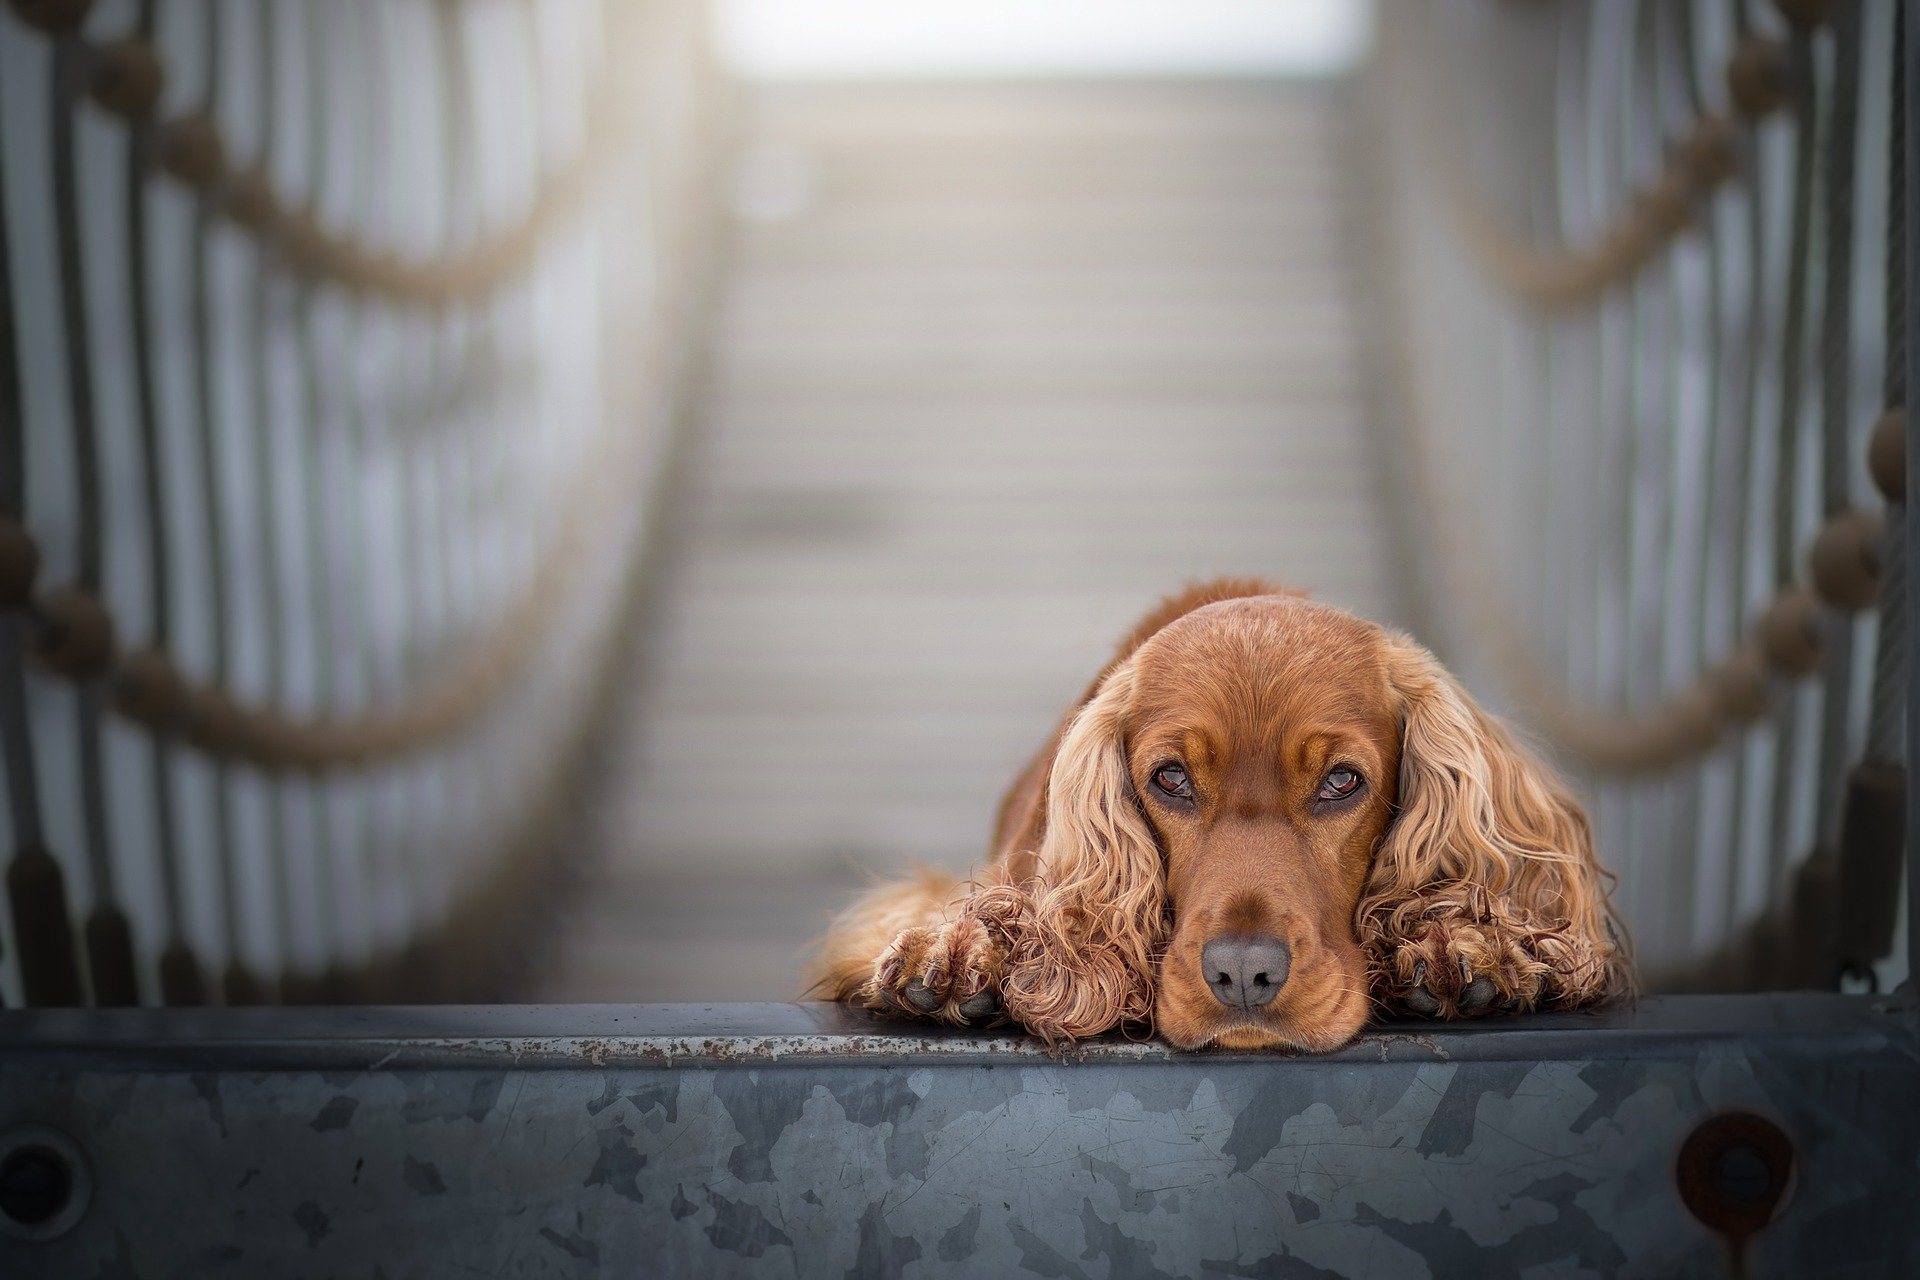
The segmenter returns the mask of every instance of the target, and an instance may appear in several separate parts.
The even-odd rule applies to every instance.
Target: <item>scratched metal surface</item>
[[[1863,997],[1771,997],[1659,999],[1605,1018],[1539,1018],[1475,1028],[1385,1028],[1341,1053],[1319,1057],[1174,1054],[1159,1046],[1108,1042],[1061,1062],[1019,1036],[918,1033],[824,1006],[657,1006],[408,1010],[0,1013],[0,1139],[26,1125],[50,1126],[74,1139],[94,1186],[86,1214],[60,1240],[32,1245],[0,1234],[0,1276],[25,1277],[588,1275],[809,1276],[1392,1276],[1716,1275],[1726,1269],[1727,1247],[1691,1216],[1674,1185],[1677,1151],[1702,1119],[1732,1110],[1767,1116],[1792,1140],[1796,1173],[1782,1212],[1748,1246],[1751,1275],[1920,1275],[1912,1193],[1920,1174],[1920,1024],[1911,1005]]]

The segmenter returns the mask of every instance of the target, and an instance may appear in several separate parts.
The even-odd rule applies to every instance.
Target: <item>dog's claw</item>
[[[1416,965],[1413,975],[1413,987],[1405,994],[1404,1001],[1408,1008],[1417,1014],[1430,1017],[1437,1015],[1441,1009],[1439,1001],[1423,987],[1427,967],[1423,962]]]
[[[937,1010],[943,1002],[942,997],[930,988],[919,978],[914,978],[907,983],[902,992],[902,998],[913,1007],[923,1013],[931,1013]]]
[[[1461,1012],[1470,1014],[1482,1012],[1492,1005],[1497,997],[1497,991],[1491,979],[1484,975],[1473,979],[1462,991],[1458,1001]]]
[[[988,988],[978,993],[958,1006],[958,1014],[970,1021],[990,1018],[1000,1011],[1000,1003],[996,992]]]

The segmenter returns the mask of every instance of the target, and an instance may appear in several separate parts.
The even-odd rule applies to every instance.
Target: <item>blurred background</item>
[[[873,876],[984,859],[997,798],[1136,616],[1188,580],[1263,575],[1418,635],[1577,778],[1654,989],[1869,986],[1904,976],[1904,160],[1895,1],[1642,3],[1044,0],[906,5],[875,0],[6,0],[0,18],[0,720],[6,774],[0,996],[8,1005],[452,1000],[787,1000],[800,994],[805,945]]]

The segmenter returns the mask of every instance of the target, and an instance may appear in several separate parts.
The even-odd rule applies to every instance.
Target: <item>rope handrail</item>
[[[1569,696],[1543,669],[1510,626],[1488,629],[1498,637],[1496,660],[1526,719],[1555,747],[1600,772],[1623,774],[1655,773],[1713,750],[1729,729],[1745,728],[1764,719],[1772,707],[1772,679],[1802,680],[1818,672],[1824,648],[1821,623],[1822,609],[1852,614],[1872,607],[1878,599],[1881,577],[1882,520],[1875,514],[1854,509],[1830,521],[1815,538],[1807,556],[1810,584],[1792,583],[1781,589],[1753,622],[1745,639],[1723,658],[1706,668],[1693,685],[1646,707],[1624,712],[1589,706]],[[1509,618],[1515,615],[1483,573],[1456,570],[1453,580],[1483,618]],[[1456,544],[1459,531],[1443,529],[1452,522],[1433,516],[1430,521],[1443,527],[1441,542]],[[1446,509],[1430,489],[1421,500],[1431,513]],[[1896,409],[1886,421],[1900,422],[1905,416]]]
[[[705,305],[722,89],[707,58],[697,0],[646,5],[305,9],[249,15],[194,9],[163,25],[151,3],[112,18],[87,0],[0,0],[0,59],[47,67],[42,107],[8,102],[7,131],[51,125],[52,146],[26,157],[29,191],[44,168],[54,219],[0,218],[0,277],[30,254],[54,268],[0,311],[0,714],[15,832],[6,862],[0,982],[10,1003],[187,1004],[466,994],[494,976],[505,936],[526,931],[588,734],[598,732],[658,524],[660,469],[681,446],[660,436],[654,408],[683,416],[691,305]],[[529,405],[441,403],[466,389],[471,358],[496,382],[502,335],[528,334]],[[98,378],[128,393],[133,449],[103,481],[93,476],[101,418],[79,397]],[[36,754],[65,766],[59,729],[130,728],[124,751],[78,747],[55,783],[80,801],[39,822]],[[67,454],[77,482],[27,494],[20,451]],[[661,214],[605,255],[553,254],[639,211]],[[20,353],[34,378],[67,378],[67,421],[7,375]],[[99,172],[113,179],[83,237],[75,196]],[[664,84],[628,59],[692,58],[695,72]],[[15,323],[51,296],[63,321],[16,341]],[[493,105],[537,126],[510,139],[485,136]],[[129,857],[156,873],[146,900],[118,872]],[[419,104],[423,130],[397,143],[386,123]],[[87,300],[131,342],[107,343],[88,323]],[[417,426],[442,419],[479,427],[424,440]],[[88,274],[96,239],[126,256]],[[648,168],[645,193],[623,181],[632,161]],[[132,302],[82,290],[118,281]],[[580,430],[512,429],[569,420]]]
[[[607,106],[616,85],[606,76],[589,97],[585,140],[544,182],[520,220],[478,241],[433,258],[409,258],[323,227],[310,210],[277,190],[262,170],[234,165],[230,147],[215,123],[204,114],[190,114],[156,123],[156,165],[161,172],[209,198],[212,208],[233,225],[255,235],[275,250],[274,258],[293,274],[353,291],[420,305],[439,305],[484,294],[531,262],[549,229],[581,203],[611,142]],[[92,100],[110,114],[130,122],[148,120],[158,107],[167,70],[151,44],[138,37],[95,43],[75,33],[89,6],[88,0],[10,0],[17,15],[39,30],[76,42],[90,65],[87,89]]]
[[[1715,190],[1742,174],[1742,134],[1789,103],[1793,71],[1785,44],[1753,34],[1741,42],[1726,63],[1725,76],[1734,118],[1708,113],[1698,115],[1669,148],[1660,172],[1633,190],[1622,210],[1587,244],[1544,247],[1511,230],[1466,180],[1466,149],[1455,136],[1444,171],[1449,204],[1468,247],[1487,274],[1511,294],[1543,307],[1566,307],[1587,302],[1634,275],[1694,223],[1696,207]]]
[[[1431,420],[1432,399],[1424,393],[1404,321],[1388,318],[1390,375],[1405,410],[1391,415],[1406,454],[1410,504],[1421,513],[1439,578],[1465,601],[1471,616],[1495,622],[1475,629],[1490,642],[1488,655],[1525,720],[1553,747],[1601,774],[1647,774],[1667,769],[1712,751],[1728,731],[1756,725],[1772,711],[1774,680],[1802,680],[1817,674],[1834,640],[1825,634],[1823,612],[1852,615],[1876,607],[1883,589],[1886,521],[1880,513],[1846,508],[1829,515],[1799,558],[1800,574],[1790,574],[1727,653],[1704,667],[1688,687],[1626,712],[1583,703],[1547,672],[1510,623],[1519,613],[1468,546],[1479,545],[1468,513],[1443,490],[1444,469],[1422,425]],[[1608,270],[1578,255],[1545,255],[1525,260],[1511,254],[1502,260],[1513,270],[1499,281],[1533,301],[1563,303],[1590,296],[1621,277],[1617,273],[1648,259],[1665,239],[1648,239],[1647,227],[1663,226],[1668,237],[1686,225],[1692,191],[1707,189],[1737,172],[1735,127],[1717,117],[1705,114],[1669,156],[1666,171],[1629,206],[1643,227],[1601,237],[1599,244],[1618,259]],[[1749,124],[1789,103],[1795,83],[1786,46],[1750,34],[1728,63],[1729,92],[1736,109]],[[1886,409],[1867,438],[1866,457],[1876,487],[1896,511],[1905,499],[1906,414],[1898,404]],[[1393,271],[1392,233],[1375,229],[1377,259]],[[1796,26],[1820,21],[1823,13],[1788,14]],[[1462,194],[1457,169],[1446,169],[1441,179]]]
[[[102,682],[111,692],[110,704],[121,717],[212,757],[243,761],[268,771],[312,771],[369,764],[403,755],[451,735],[480,717],[536,651],[572,579],[620,503],[616,478],[634,473],[639,435],[616,430],[614,448],[592,452],[569,496],[565,523],[523,592],[441,677],[397,707],[350,717],[304,717],[276,707],[248,702],[217,685],[188,678],[172,655],[152,648],[120,652],[112,613],[97,595],[71,585],[34,590],[40,554],[30,534],[11,521],[0,520],[0,609],[25,610],[37,626],[32,655],[43,669],[76,682]]]
[[[312,772],[389,760],[450,736],[480,717],[536,651],[575,571],[594,545],[594,533],[616,509],[611,478],[628,474],[633,432],[617,433],[616,458],[594,450],[566,496],[564,526],[521,594],[437,679],[396,707],[350,716],[306,716],[238,697],[216,683],[187,677],[174,655],[159,647],[121,651],[113,613],[95,591],[73,583],[36,590],[40,553],[30,532],[11,521],[0,520],[0,610],[23,610],[34,624],[32,655],[43,670],[109,691],[107,702],[121,717],[213,758],[243,761],[265,770]],[[586,142],[543,184],[524,218],[491,236],[433,260],[407,260],[325,229],[305,210],[279,193],[259,170],[232,166],[227,145],[211,118],[196,113],[154,125],[156,168],[208,197],[224,218],[278,248],[276,259],[300,276],[397,301],[434,305],[483,292],[533,258],[550,226],[585,196],[610,137],[608,101],[616,82],[605,77],[589,101]],[[15,13],[30,26],[73,44],[87,63],[87,95],[106,111],[130,122],[148,122],[159,103],[166,70],[149,41],[136,37],[95,44],[77,33],[91,5],[85,0],[9,0]]]

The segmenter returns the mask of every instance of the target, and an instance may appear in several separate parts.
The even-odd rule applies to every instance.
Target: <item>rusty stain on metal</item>
[[[1753,1112],[1736,1111],[1711,1116],[1693,1129],[1679,1151],[1675,1175],[1681,1198],[1695,1218],[1717,1234],[1726,1245],[1729,1275],[1746,1276],[1750,1242],[1785,1208],[1796,1175],[1793,1143],[1777,1123]]]

